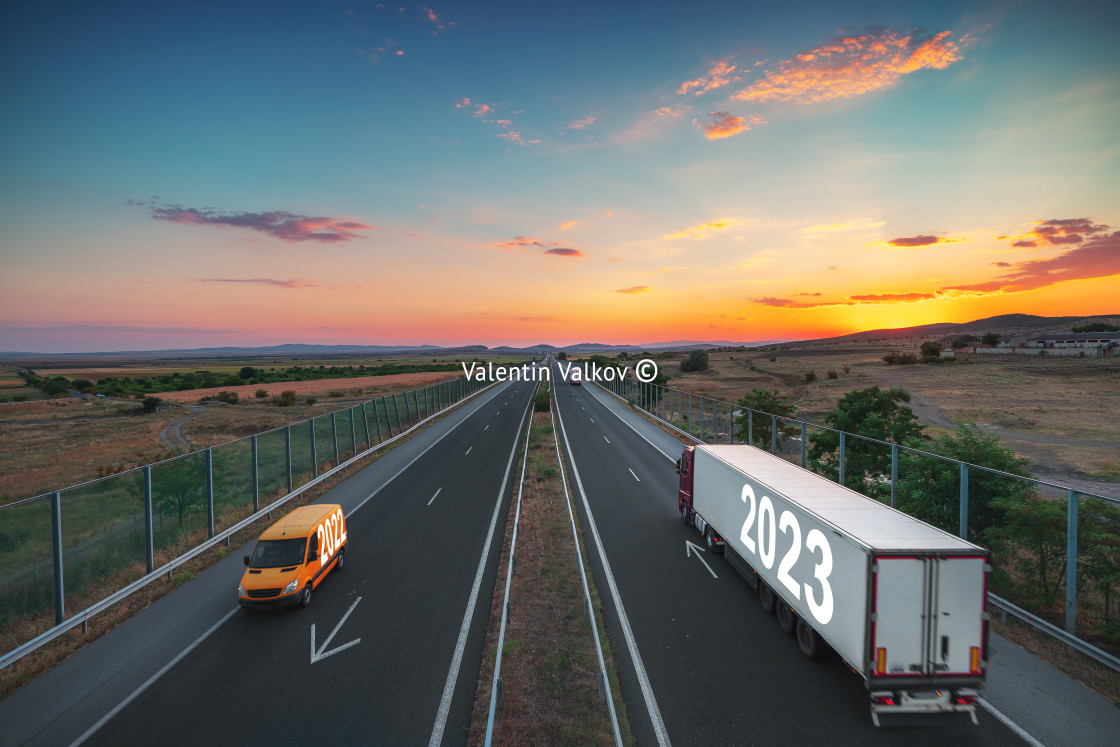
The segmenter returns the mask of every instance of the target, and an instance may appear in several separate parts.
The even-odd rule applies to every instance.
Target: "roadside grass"
[[[356,473],[430,427],[439,419],[418,428],[404,438],[376,451],[322,483],[301,493],[290,501],[236,533],[224,544],[220,544],[175,568],[170,577],[154,581],[90,620],[84,632],[80,625],[0,671],[0,700],[75,653],[86,645],[228,555],[233,547],[238,547],[254,539],[276,519],[300,505],[312,502]],[[74,614],[109,596],[145,574],[144,563],[136,562],[84,585],[78,593],[68,593],[65,602],[67,611]],[[55,623],[53,607],[11,622],[0,628],[0,651],[10,651],[50,629]],[[155,567],[159,567],[195,547],[208,538],[205,528],[182,533],[155,553]],[[251,505],[235,507],[216,518],[216,530],[220,531],[251,514]],[[281,497],[285,491],[279,490],[260,497],[260,505],[265,506]],[[231,604],[236,604],[236,578],[230,578]],[[334,465],[327,461],[321,468],[322,472],[331,469]]]
[[[503,649],[502,670],[502,706],[497,710],[493,740],[495,744],[614,744],[608,708],[599,702],[597,676],[598,666],[590,622],[584,611],[581,579],[574,562],[575,551],[553,438],[551,412],[535,413],[530,437],[515,568],[510,591],[511,610]],[[505,582],[516,507],[516,494],[511,504],[495,588],[468,745],[484,743],[493,680],[496,649],[503,608]],[[621,733],[625,744],[633,744],[594,584],[589,575],[588,580]]]

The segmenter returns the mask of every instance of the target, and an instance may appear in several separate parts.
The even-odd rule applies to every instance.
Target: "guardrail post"
[[[892,444],[891,451],[891,502],[890,504],[892,508],[897,508],[897,494],[898,472],[898,444]]]
[[[253,508],[255,514],[259,509],[259,475],[258,452],[258,439],[257,435],[252,435],[251,439],[252,471]]]
[[[154,537],[151,471],[150,465],[146,465],[142,468],[144,499],[144,520],[146,572],[151,573],[154,569]]]
[[[838,483],[843,486],[845,478],[845,463],[846,445],[845,438],[846,434],[844,431],[840,431],[839,438],[839,469],[838,473],[839,477]]]
[[[968,487],[968,468],[967,464],[962,462],[960,465],[960,509],[959,536],[963,539],[967,539],[968,517],[968,504],[969,500]]]
[[[205,451],[206,477],[207,512],[208,526],[208,537],[213,539],[215,532],[214,490],[213,481],[213,470],[212,449],[208,447]]]
[[[601,668],[597,674],[599,702],[600,706],[606,704],[605,680],[606,676],[603,670]]]
[[[496,708],[501,710],[502,704],[502,679],[499,677],[495,679],[494,685],[496,692]]]
[[[51,501],[52,534],[53,556],[54,588],[54,601],[56,625],[61,623],[66,619],[65,610],[63,572],[63,554],[61,520],[61,492],[57,491],[52,494]]]
[[[800,427],[800,436],[801,464],[802,468],[805,468],[807,463],[806,458],[806,427],[804,422],[801,422]]]
[[[777,420],[776,415],[771,415],[772,424],[771,422],[772,429],[771,437],[771,453],[776,455],[777,439]]]
[[[331,412],[331,422],[334,456],[334,466],[338,466],[340,459],[339,451],[336,412]]]
[[[1065,630],[1073,636],[1076,630],[1077,560],[1078,509],[1079,495],[1076,491],[1068,490],[1067,520],[1066,577]]]
[[[313,477],[318,477],[318,467],[319,465],[317,453],[317,446],[315,428],[315,421],[313,417],[308,421],[310,432],[310,441],[313,472]]]
[[[285,445],[286,461],[287,483],[287,492],[291,493],[293,490],[292,463],[291,429],[289,425],[285,425]]]

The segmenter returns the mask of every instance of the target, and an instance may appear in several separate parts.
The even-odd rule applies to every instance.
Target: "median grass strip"
[[[511,612],[502,655],[502,702],[496,716],[493,740],[494,744],[615,744],[607,705],[600,703],[597,675],[598,663],[590,621],[585,612],[580,574],[575,565],[575,551],[555,447],[551,414],[546,411],[533,415],[513,579],[510,591]],[[468,744],[477,745],[484,743],[488,716],[516,500],[512,500],[491,610],[482,670],[480,674]],[[623,742],[632,741],[593,584],[591,591]]]

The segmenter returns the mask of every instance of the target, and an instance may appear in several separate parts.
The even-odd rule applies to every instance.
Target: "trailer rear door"
[[[927,649],[926,618],[925,613],[929,591],[927,586],[928,578],[927,557],[878,557],[873,607],[874,616],[870,669],[877,677],[910,676],[924,672]]]
[[[930,649],[929,653],[930,669],[938,675],[973,675],[980,674],[984,643],[984,617],[986,597],[986,559],[982,557],[948,557],[932,560],[931,566],[933,586],[934,613],[929,638]]]

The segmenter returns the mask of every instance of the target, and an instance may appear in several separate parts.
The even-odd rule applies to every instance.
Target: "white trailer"
[[[815,659],[826,642],[867,684],[875,726],[894,713],[907,716],[902,722],[912,724],[917,715],[967,714],[975,724],[976,699],[987,669],[988,616],[986,610],[989,557],[988,551],[753,446],[687,446],[676,467],[680,476],[680,509],[683,520],[701,531],[711,551],[720,552],[757,590],[764,610],[776,613],[783,631],[796,634],[802,652]]]

